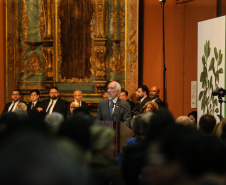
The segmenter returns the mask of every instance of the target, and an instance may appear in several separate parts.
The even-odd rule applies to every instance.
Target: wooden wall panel
[[[4,28],[5,30],[4,23],[4,0],[0,0],[0,114],[2,110],[3,110],[5,102],[5,78],[4,71],[5,51],[4,46],[5,48],[4,35]]]

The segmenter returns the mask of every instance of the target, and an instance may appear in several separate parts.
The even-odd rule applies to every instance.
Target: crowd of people
[[[74,100],[69,103],[59,97],[59,91],[57,87],[49,88],[49,99],[39,101],[40,93],[37,89],[30,91],[31,102],[27,104],[21,101],[20,91],[13,90],[11,96],[12,102],[6,104],[0,118],[0,184],[47,185],[69,184],[78,185],[184,185],[222,185],[226,183],[226,161],[224,157],[226,153],[226,120],[222,119],[218,124],[212,115],[204,115],[197,121],[197,111],[190,112],[187,116],[182,115],[175,119],[159,97],[159,90],[155,85],[149,90],[146,85],[138,86],[136,93],[136,102],[129,100],[128,92],[121,89],[120,83],[112,82],[107,87],[107,95],[99,104],[97,110],[97,116],[93,117],[90,113],[88,105],[83,100],[82,90],[74,90]],[[99,121],[120,121],[130,129],[133,136],[125,144],[117,158],[113,158],[115,133],[112,128],[99,124]]]

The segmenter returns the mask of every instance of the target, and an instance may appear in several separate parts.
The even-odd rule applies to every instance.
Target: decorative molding
[[[112,22],[112,26],[114,30],[111,37],[113,38],[111,39],[117,39],[117,27],[118,29],[117,20],[117,0],[112,0],[113,8],[111,12],[111,16],[113,20]]]
[[[125,59],[122,55],[121,52],[120,41],[118,40],[113,40],[113,45],[111,54],[110,65],[110,70],[116,73],[116,74],[120,74],[125,71]]]
[[[45,67],[40,60],[40,59],[36,53],[37,52],[33,52],[31,56],[28,60],[26,64],[24,63],[20,63],[20,72],[26,74],[27,76],[36,75],[41,75],[45,73],[46,72]]]

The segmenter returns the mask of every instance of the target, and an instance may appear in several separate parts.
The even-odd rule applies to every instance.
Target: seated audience
[[[216,124],[216,120],[214,116],[212,115],[211,115],[206,114],[202,115],[199,121],[199,127],[198,129],[202,132],[207,135],[212,135],[213,133],[214,128]]]
[[[155,102],[149,101],[143,106],[143,112],[142,110],[143,114],[144,114],[148,112],[151,112],[156,113],[154,112],[158,111],[158,106]]]
[[[15,111],[16,108],[18,104],[21,100],[20,101],[21,95],[19,90],[13,90],[11,94],[11,96],[12,102],[10,102],[6,104],[2,113],[11,112]]]
[[[225,118],[223,119],[217,124],[216,125],[214,128],[213,134],[219,138],[226,147],[226,120]]]

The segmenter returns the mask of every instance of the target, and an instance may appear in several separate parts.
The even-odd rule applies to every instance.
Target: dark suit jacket
[[[10,106],[13,102],[8,102],[10,103],[6,103],[6,104],[3,111],[1,112],[4,113],[8,112],[8,110]],[[20,100],[19,100],[20,102],[22,101]]]
[[[154,102],[157,103],[159,108],[165,108],[165,105],[163,101],[158,97]]]
[[[135,104],[132,110],[135,112],[142,113],[143,107],[148,101],[151,101],[149,97],[148,96],[140,103]],[[134,113],[133,112],[132,116],[136,115]]]
[[[67,107],[67,117],[70,118],[72,115],[70,111],[70,105],[72,102],[69,103],[69,102]],[[81,101],[81,107],[84,107],[88,109],[89,112],[89,107],[88,104],[85,102],[84,101]],[[73,101],[74,102],[74,101]]]
[[[64,117],[65,119],[67,116],[67,101],[64,100],[60,98],[59,97],[54,107],[52,112],[56,112],[61,113]],[[47,100],[43,100],[42,103],[41,107],[43,108],[43,112],[46,112],[46,110],[49,104],[50,100],[51,99],[45,99]]]
[[[129,127],[130,127],[131,114],[129,110],[129,103],[125,101],[118,98],[114,111],[112,115],[112,120],[110,117],[109,103],[109,99],[101,101],[98,106],[97,115],[97,120],[104,121],[121,121]]]
[[[37,103],[36,103],[34,108],[32,110],[31,108],[32,102],[30,102],[27,106],[27,110],[28,114],[33,111],[37,111],[37,108],[42,106],[42,102],[41,101],[37,101]]]

